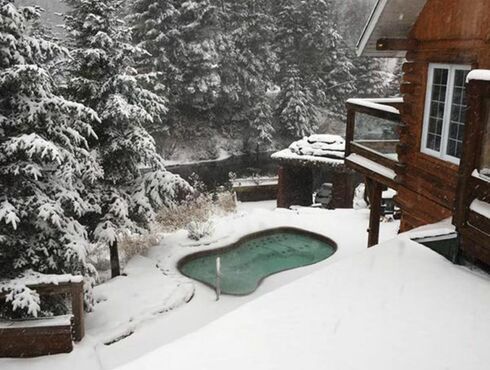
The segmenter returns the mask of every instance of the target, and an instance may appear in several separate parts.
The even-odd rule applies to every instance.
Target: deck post
[[[84,336],[84,332],[85,328],[84,323],[84,315],[83,282],[78,283],[72,283],[71,286],[72,313],[74,318],[74,339],[77,343],[82,340]]]
[[[372,179],[366,178],[366,188],[369,193],[370,209],[370,214],[368,234],[368,248],[378,244],[379,240],[380,219],[381,215],[381,207],[383,186],[382,184]]]

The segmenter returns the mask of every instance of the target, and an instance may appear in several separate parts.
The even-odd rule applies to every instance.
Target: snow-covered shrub
[[[7,305],[0,310],[0,315],[4,317],[15,318],[19,318],[32,316],[37,317],[41,310],[41,303],[39,294],[37,292],[22,284],[18,284],[17,286],[12,287],[4,300],[10,305]]]
[[[163,207],[159,212],[157,216],[157,221],[162,232],[172,232],[181,229],[185,229],[191,222],[204,223],[210,220],[213,215],[225,215],[236,211],[236,198],[234,193],[228,191],[213,194],[203,193],[196,197],[192,197],[181,203],[170,207]]]
[[[201,222],[197,221],[191,221],[186,227],[188,234],[188,238],[193,240],[198,241],[205,237],[212,235],[214,231],[214,225],[212,221]]]
[[[237,207],[237,202],[236,193],[229,191],[217,193],[216,199],[214,203],[215,209],[217,213],[226,214],[232,213],[236,211]]]
[[[157,220],[163,232],[172,232],[180,229],[184,229],[188,224],[194,221],[197,222],[206,222],[212,214],[213,210],[213,203],[212,196],[208,194],[202,194],[197,197],[188,199],[180,204],[168,207],[163,207],[159,212],[157,216]]]
[[[144,254],[152,247],[158,245],[160,241],[160,237],[155,233],[148,232],[141,235],[138,234],[125,236],[121,241],[119,245],[121,253],[121,257],[123,264],[126,264],[131,258],[135,256]]]

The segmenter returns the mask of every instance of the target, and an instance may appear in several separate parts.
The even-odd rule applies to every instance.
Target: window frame
[[[451,123],[451,117],[453,102],[456,70],[471,71],[472,67],[471,65],[459,64],[437,63],[429,63],[427,83],[426,94],[424,109],[424,115],[422,135],[421,146],[421,152],[430,156],[459,165],[461,159],[447,154],[447,150],[449,141],[449,135]],[[434,73],[435,69],[444,69],[448,71],[448,79],[447,84],[441,135],[441,144],[440,151],[433,150],[427,146],[431,107],[433,91]]]

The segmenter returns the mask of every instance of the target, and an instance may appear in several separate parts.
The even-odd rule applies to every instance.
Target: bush
[[[198,241],[205,237],[212,235],[214,231],[214,225],[212,221],[201,222],[195,221],[191,221],[186,227],[188,234],[189,239],[193,240]]]
[[[154,233],[149,233],[141,235],[128,235],[123,238],[122,239],[119,244],[119,251],[122,255],[120,257],[124,264],[128,262],[131,258],[137,255],[141,255],[146,253],[150,248],[159,244],[160,238]]]
[[[187,225],[193,221],[198,222],[206,222],[212,213],[212,200],[210,195],[200,195],[199,197],[185,201],[179,205],[171,207],[165,207],[161,209],[157,217],[157,221],[164,232],[173,232],[180,229],[184,229]]]
[[[119,258],[121,266],[125,266],[129,260],[135,256],[144,254],[152,247],[158,245],[160,239],[157,232],[149,232],[142,235],[137,234],[129,235],[125,235],[121,237],[118,243]],[[107,280],[110,276],[110,271],[111,267],[110,260],[109,247],[103,243],[99,243],[97,244],[93,244],[91,249],[88,252],[88,261],[94,266],[98,273],[99,283]]]
[[[234,194],[229,192],[224,192],[213,194],[200,194],[197,198],[189,199],[179,205],[171,207],[166,207],[161,209],[157,217],[157,221],[162,231],[167,232],[173,232],[180,229],[186,229],[189,224],[194,223],[206,223],[213,215],[220,214],[228,214],[236,211],[236,199]]]

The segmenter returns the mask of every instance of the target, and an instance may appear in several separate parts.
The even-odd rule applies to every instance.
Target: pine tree
[[[138,65],[140,69],[153,71],[160,74],[160,85],[169,99],[167,119],[173,127],[179,128],[183,123],[188,121],[187,117],[205,117],[213,107],[217,105],[221,84],[220,76],[218,72],[220,49],[216,16],[217,8],[208,0],[183,1],[179,0],[162,1],[154,0],[136,0],[129,17],[133,26],[133,36],[136,43],[149,52],[148,56],[140,59]]]
[[[337,30],[335,11],[333,0],[313,0],[309,1],[283,0],[274,5],[274,11],[277,15],[278,29],[278,36],[276,42],[280,63],[280,71],[278,75],[278,85],[282,88],[279,95],[277,112],[281,125],[293,136],[299,136],[311,133],[317,128],[317,119],[316,108],[323,105],[336,115],[343,110],[346,91],[350,90],[353,79],[350,72],[352,65],[347,56],[345,43]]]
[[[83,274],[86,278],[87,302],[90,306],[90,287],[93,268],[86,262],[85,258],[89,242],[85,228],[79,220],[94,208],[88,200],[88,186],[99,178],[102,172],[89,150],[88,142],[97,138],[91,125],[98,120],[96,113],[83,105],[66,100],[57,94],[57,88],[48,71],[42,68],[47,61],[66,54],[65,50],[55,44],[27,34],[27,25],[39,16],[39,9],[31,7],[16,7],[12,1],[0,0],[0,114],[0,211],[0,277],[12,279],[32,271],[53,274]],[[16,314],[37,315],[40,309],[50,309],[39,306],[40,300],[37,294],[18,281],[7,298]]]
[[[384,97],[392,95],[392,84],[396,77],[391,71],[390,73],[386,60],[378,58],[370,58],[353,56],[352,58],[354,67],[353,70],[353,74],[355,77],[355,81],[353,93],[356,97],[363,98],[371,98]]]
[[[121,0],[68,0],[73,10],[65,17],[74,57],[68,67],[70,77],[67,90],[70,97],[94,109],[100,117],[100,122],[94,127],[98,137],[95,154],[100,162],[104,171],[104,179],[95,184],[93,190],[98,208],[87,220],[94,242],[110,246],[113,276],[119,274],[117,240],[126,233],[142,232],[153,222],[159,207],[172,205],[184,192],[191,190],[189,185],[179,177],[166,171],[161,157],[157,154],[154,141],[147,128],[153,125],[164,125],[163,119],[167,111],[167,101],[159,95],[147,89],[152,83],[153,74],[139,74],[134,67],[135,59],[147,56],[146,51],[130,43],[130,30],[117,15],[122,4]]]
[[[224,3],[220,13],[220,20],[226,47],[221,52],[220,76],[222,81],[221,102],[220,106],[226,107],[228,114],[220,118],[225,122],[229,116],[246,128],[247,138],[259,145],[271,143],[274,132],[272,105],[271,99],[267,95],[267,91],[273,84],[273,79],[277,69],[277,62],[275,53],[272,46],[275,30],[275,22],[265,1],[247,0],[234,0]]]

